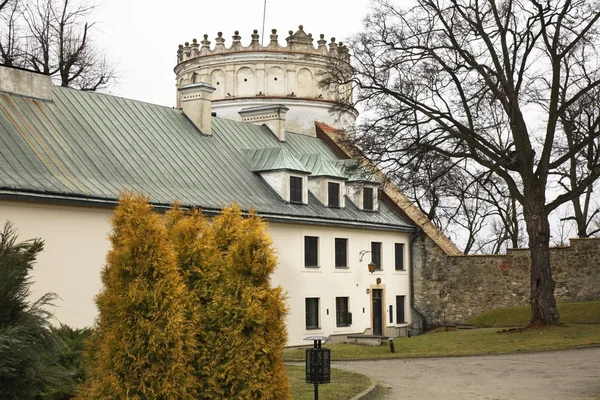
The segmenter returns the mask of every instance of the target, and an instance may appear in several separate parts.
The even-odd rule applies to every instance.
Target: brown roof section
[[[343,140],[343,132],[323,123],[315,122],[317,137],[325,141],[337,155],[344,159],[351,158],[353,153],[359,153],[362,163],[372,171],[384,182],[383,190],[389,199],[393,201],[410,220],[422,229],[425,234],[429,237],[448,255],[454,256],[463,254],[452,241],[435,226],[400,190],[396,185],[387,179],[383,173],[379,170],[357,149],[351,148],[351,144]]]

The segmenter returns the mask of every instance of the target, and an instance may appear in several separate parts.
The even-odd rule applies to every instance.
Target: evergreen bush
[[[170,237],[179,237],[177,248],[180,262],[185,259],[191,264],[181,264],[192,295],[201,306],[201,318],[198,327],[198,359],[195,363],[201,387],[202,399],[286,399],[290,397],[289,385],[281,354],[288,338],[284,322],[287,311],[282,288],[271,288],[270,277],[276,266],[276,256],[265,223],[253,213],[248,218],[244,218],[238,206],[234,205],[224,209],[210,224],[196,211],[185,217],[168,217],[171,221],[178,218],[178,223],[172,225]]]
[[[123,194],[113,216],[110,237],[112,246],[102,273],[103,288],[96,298],[99,314],[87,354],[89,377],[81,388],[79,397],[89,399],[197,399],[197,382],[193,372],[192,363],[196,349],[194,327],[187,315],[189,296],[187,288],[177,267],[175,254],[168,241],[164,224],[148,203],[148,199],[140,195]]]

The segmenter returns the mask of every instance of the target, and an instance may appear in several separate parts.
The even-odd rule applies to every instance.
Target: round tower
[[[306,34],[301,24],[296,32],[290,31],[285,46],[279,46],[277,31],[273,29],[267,46],[260,45],[257,29],[251,36],[251,43],[243,47],[238,30],[232,37],[233,41],[230,47],[226,47],[223,35],[219,31],[213,48],[207,34],[199,44],[195,38],[191,44],[180,45],[177,54],[177,65],[175,69],[177,88],[193,83],[208,83],[216,89],[212,94],[212,109],[218,116],[241,121],[240,110],[262,106],[283,105],[289,109],[286,116],[285,130],[315,136],[314,121],[320,121],[339,129],[353,125],[358,113],[353,109],[332,113],[332,107],[351,97],[351,86],[340,87],[334,92],[319,88],[318,83],[320,74],[333,60],[349,62],[348,48],[341,43],[336,43],[333,37],[329,44],[322,34],[314,47],[312,34]],[[177,106],[181,109],[181,96],[178,91]]]

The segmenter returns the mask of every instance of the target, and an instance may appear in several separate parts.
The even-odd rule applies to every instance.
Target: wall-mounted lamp
[[[371,251],[363,250],[362,249],[359,253],[360,258],[359,261],[360,262],[364,261],[363,260],[364,255],[365,255],[372,252]],[[370,273],[372,273],[374,272],[376,268],[376,264],[375,264],[372,262],[371,261],[368,265],[368,269]]]
[[[373,273],[374,272],[376,268],[376,264],[375,264],[372,262],[368,264],[368,269],[370,273]]]

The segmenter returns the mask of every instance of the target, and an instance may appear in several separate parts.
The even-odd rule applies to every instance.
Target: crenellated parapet
[[[300,53],[304,53],[328,57],[332,57],[346,61],[349,61],[349,56],[348,49],[342,42],[336,43],[335,36],[331,38],[329,44],[322,33],[320,39],[316,41],[316,47],[311,33],[306,34],[301,24],[295,33],[290,29],[289,35],[286,39],[286,46],[279,45],[277,30],[275,29],[271,30],[270,40],[266,46],[261,45],[259,32],[255,29],[251,36],[251,40],[249,46],[243,46],[241,42],[242,37],[239,35],[239,31],[235,31],[232,40],[230,47],[227,47],[222,32],[218,32],[214,47],[211,47],[211,43],[206,33],[199,43],[197,39],[193,39],[192,43],[186,42],[185,45],[179,45],[177,53],[177,61],[180,63],[199,57],[203,57],[231,53],[265,51],[283,52]]]

